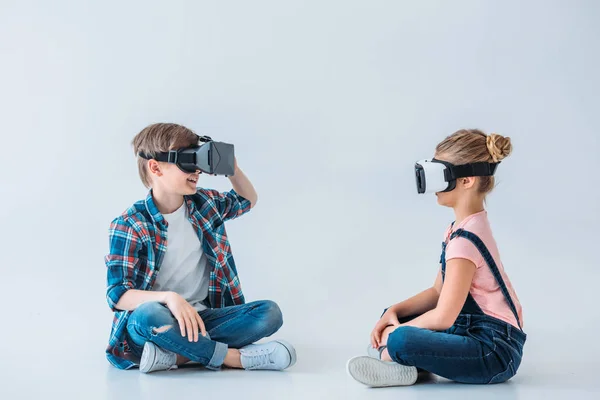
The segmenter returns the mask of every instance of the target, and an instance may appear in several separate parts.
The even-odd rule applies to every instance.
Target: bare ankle
[[[381,352],[380,360],[381,359],[383,361],[392,361],[391,357],[390,356],[387,348]]]
[[[241,355],[238,349],[228,349],[224,362],[224,365],[231,368],[243,368],[242,364],[241,363]]]
[[[387,345],[387,343],[389,336],[397,327],[393,326],[387,326],[383,331],[381,337],[381,345]]]
[[[177,358],[176,363],[178,366],[181,365],[188,363],[191,360],[187,358],[180,355],[177,355]]]

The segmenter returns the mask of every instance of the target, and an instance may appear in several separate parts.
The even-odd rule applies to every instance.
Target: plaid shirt
[[[111,222],[109,232],[109,253],[105,258],[107,269],[107,300],[110,307],[115,312],[106,355],[111,364],[120,369],[128,369],[139,364],[139,358],[132,353],[127,342],[127,322],[131,312],[118,310],[115,306],[123,294],[130,289],[151,290],[154,284],[167,248],[167,222],[154,204],[151,190],[146,199],[137,202],[120,216]],[[213,190],[199,189],[195,195],[184,197],[192,225],[196,230],[204,252],[212,269],[210,273],[208,302],[213,309],[233,305],[244,304],[245,300],[242,292],[230,246],[225,229],[224,222],[242,215],[250,210],[252,204],[233,190],[223,193]]]

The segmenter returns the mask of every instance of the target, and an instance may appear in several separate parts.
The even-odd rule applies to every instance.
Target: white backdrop
[[[454,215],[437,205],[434,197],[415,194],[413,161],[432,155],[436,143],[459,128],[478,128],[512,137],[515,152],[498,168],[498,185],[487,204],[504,263],[523,304],[529,343],[523,365],[541,365],[568,354],[578,354],[578,363],[590,363],[600,352],[594,332],[599,328],[595,294],[600,278],[597,247],[600,216],[597,166],[599,159],[598,121],[600,5],[597,1],[309,1],[299,2],[87,1],[2,1],[0,7],[0,109],[2,113],[1,258],[5,310],[0,338],[3,354],[13,354],[18,372],[35,359],[34,370],[60,365],[70,369],[78,361],[109,368],[104,356],[112,315],[104,300],[109,221],[147,193],[138,178],[130,141],[139,130],[152,122],[175,122],[236,145],[237,161],[259,190],[259,203],[251,213],[227,226],[247,300],[274,299],[283,308],[285,325],[277,335],[305,348],[349,347],[362,352],[369,332],[383,308],[429,286],[435,277],[443,231]],[[224,178],[202,177],[201,185],[226,190],[229,182]],[[18,376],[4,371],[2,380]]]

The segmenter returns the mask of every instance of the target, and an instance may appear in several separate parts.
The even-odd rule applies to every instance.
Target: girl
[[[371,345],[368,357],[356,357],[348,361],[347,370],[355,380],[372,387],[410,385],[416,383],[418,371],[427,371],[457,382],[483,384],[504,382],[515,375],[521,362],[526,335],[523,331],[522,309],[516,294],[504,270],[484,206],[485,196],[493,189],[495,168],[512,150],[510,138],[494,134],[488,136],[479,130],[460,130],[448,137],[437,146],[434,159],[417,165],[417,184],[421,193],[425,191],[425,186],[434,184],[439,172],[443,186],[436,194],[439,205],[454,208],[455,220],[446,231],[442,247],[441,264],[434,286],[387,309],[371,333]]]

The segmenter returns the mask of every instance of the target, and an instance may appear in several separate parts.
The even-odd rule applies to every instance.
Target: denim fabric
[[[181,336],[179,325],[167,307],[159,303],[153,302],[144,303],[134,310],[129,318],[127,326],[127,332],[132,352],[139,358],[146,341],[151,341],[160,347],[169,350],[205,366],[209,369],[218,370],[222,366],[228,348],[240,348],[253,343],[278,331],[283,323],[282,314],[277,304],[271,301],[257,301],[242,305],[199,311],[199,314],[203,320],[207,331],[207,337],[199,336],[198,342],[189,342],[187,337]],[[172,328],[156,333],[156,329],[167,326]]]
[[[488,384],[505,382],[515,375],[521,363],[526,336],[523,331],[505,322],[485,314],[469,293],[459,316],[451,328],[442,332],[406,326],[399,327],[388,336],[387,348],[391,358],[402,365],[413,366],[457,382],[477,384]],[[512,301],[495,263],[482,241],[473,233],[458,229],[449,239],[460,236],[471,240],[481,253],[495,277],[520,326],[520,322]],[[446,270],[445,254],[446,242],[442,246],[442,276],[444,279]],[[402,319],[401,323],[414,316]]]
[[[485,315],[469,314],[461,314],[449,330],[441,332],[412,327],[400,327],[389,335],[387,348],[391,358],[402,365],[409,365],[461,383],[476,383],[480,384],[504,382],[514,376],[521,362],[525,337],[524,333],[503,321]]]

